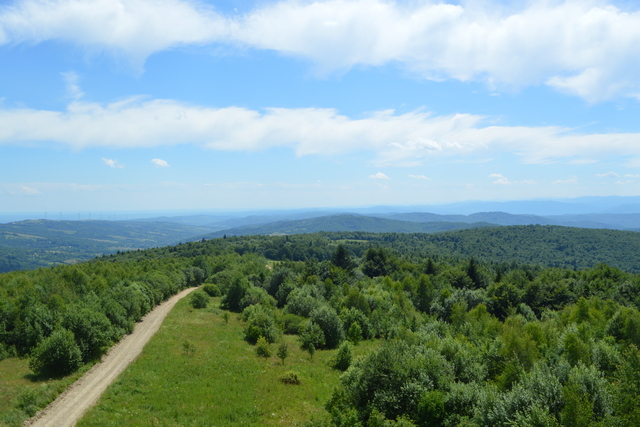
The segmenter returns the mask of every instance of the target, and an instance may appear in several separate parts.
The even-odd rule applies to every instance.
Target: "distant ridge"
[[[283,234],[302,234],[320,232],[359,231],[379,233],[389,232],[412,233],[430,233],[461,229],[496,226],[493,224],[486,223],[446,222],[417,222],[350,214],[331,215],[300,220],[286,221],[278,221],[258,226],[247,226],[218,231],[199,237],[210,238],[224,237],[224,235],[233,236]]]

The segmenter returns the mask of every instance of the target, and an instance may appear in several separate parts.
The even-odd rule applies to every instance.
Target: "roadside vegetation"
[[[36,361],[52,338],[68,340],[71,331],[83,364],[91,361],[127,330],[108,313],[129,313],[127,306],[139,315],[182,287],[204,284],[203,289],[180,303],[139,360],[107,394],[81,425],[230,425],[246,425],[387,426],[640,426],[640,352],[640,276],[601,263],[582,269],[557,267],[553,264],[529,264],[447,255],[442,248],[429,253],[421,235],[345,233],[275,237],[228,238],[110,256],[77,266],[0,275],[1,348],[6,356],[30,357],[32,369],[42,366]],[[524,227],[517,245],[534,247],[549,238],[544,227]],[[588,248],[588,238],[573,241],[572,250]],[[138,319],[124,316],[125,326]],[[68,357],[76,361],[78,352],[71,351]],[[292,261],[307,253],[305,261]],[[106,418],[117,414],[113,424]]]

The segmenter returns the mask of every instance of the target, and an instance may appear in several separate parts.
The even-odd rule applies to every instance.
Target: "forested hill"
[[[321,232],[328,232],[359,231],[379,233],[395,232],[404,233],[431,233],[459,229],[496,226],[493,224],[482,222],[473,223],[463,222],[416,222],[348,214],[324,216],[306,219],[285,221],[278,221],[256,226],[244,226],[215,232],[201,237],[210,238],[229,236],[261,235],[270,234],[297,234]]]
[[[177,257],[205,255],[214,248],[229,248],[240,254],[254,253],[273,260],[303,261],[312,258],[323,260],[330,259],[332,251],[338,243],[344,244],[354,256],[361,257],[369,247],[380,247],[394,249],[398,254],[425,257],[472,258],[498,264],[510,263],[576,269],[592,268],[602,263],[630,272],[640,272],[640,234],[636,232],[602,229],[585,229],[556,226],[528,226],[510,226],[457,230],[432,234],[422,233],[371,233],[358,231],[344,232],[325,232],[280,236],[259,235],[234,237],[229,236],[225,239],[212,239],[203,244],[198,242],[163,248],[154,249],[150,252],[121,254],[125,257],[159,257],[168,256]]]
[[[180,322],[195,331],[219,325],[225,333],[208,342],[177,330],[170,345],[162,348],[162,357],[179,362],[184,390],[206,390],[175,397],[175,376],[168,387],[153,386],[147,370],[143,384],[130,380],[122,405],[111,405],[129,415],[141,413],[130,395],[139,394],[147,408],[152,387],[169,393],[167,417],[156,416],[160,423],[207,411],[209,423],[221,406],[211,404],[211,392],[190,380],[222,372],[196,369],[195,360],[211,361],[204,349],[221,340],[245,340],[242,349],[226,358],[223,370],[230,390],[214,387],[216,395],[238,396],[238,390],[256,390],[258,400],[269,400],[275,387],[298,387],[281,379],[240,388],[238,378],[268,369],[297,369],[284,375],[307,387],[325,387],[330,374],[338,382],[332,393],[320,402],[303,389],[306,417],[312,404],[320,418],[307,424],[319,427],[370,426],[640,426],[640,331],[640,275],[622,271],[600,262],[637,272],[640,235],[634,232],[567,228],[554,226],[513,226],[452,231],[435,234],[331,232],[292,235],[229,237],[104,256],[84,263],[0,274],[0,361],[5,373],[27,357],[30,382],[19,391],[12,376],[0,385],[6,405],[0,406],[0,424],[16,426],[49,402],[48,380],[63,377],[96,360],[134,326],[153,307],[185,287],[205,285],[193,294]],[[237,403],[237,413],[251,412],[251,425],[267,425],[278,419],[250,404]],[[318,374],[316,352],[335,369],[348,371],[338,379],[338,372]],[[289,351],[284,340],[310,354],[284,363]],[[352,358],[353,347],[365,341],[370,349],[357,359]],[[250,360],[250,367],[228,364],[228,360]],[[278,346],[278,365],[269,354],[271,345]],[[252,363],[251,354],[268,360]],[[156,404],[147,418],[158,415]],[[161,360],[152,360],[168,372]],[[182,424],[203,425],[205,421]]]
[[[164,246],[207,232],[209,228],[170,223],[155,222],[151,223],[128,221],[69,221],[29,220],[0,225],[0,273],[9,271],[42,267],[63,263],[73,263],[90,259],[100,255],[141,248]]]

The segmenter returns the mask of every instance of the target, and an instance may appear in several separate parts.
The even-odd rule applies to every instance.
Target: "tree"
[[[330,349],[337,348],[339,344],[343,341],[345,337],[342,322],[334,309],[326,305],[323,305],[311,312],[310,317],[311,321],[320,327],[324,335],[325,343],[326,347]]]
[[[352,357],[353,359],[351,344],[347,341],[342,343],[337,352],[335,358],[332,362],[332,367],[339,370],[346,371],[352,363]]]
[[[207,307],[209,301],[209,297],[203,292],[194,292],[191,296],[189,301],[191,306],[194,308],[198,309],[202,309]]]
[[[271,352],[270,345],[264,337],[260,337],[257,341],[256,350],[256,354],[261,357],[267,358],[271,356]]]
[[[369,248],[365,253],[362,265],[362,270],[364,274],[372,278],[375,277],[388,275],[390,270],[386,251],[382,248]]]
[[[350,271],[355,267],[355,265],[350,256],[344,245],[340,244],[333,253],[331,261],[335,266],[341,268],[345,270]]]
[[[222,297],[221,306],[223,309],[227,309],[231,311],[237,312],[241,312],[241,302],[245,294],[249,284],[246,278],[242,274],[238,274],[233,277],[231,285],[229,289],[223,298]]]
[[[44,340],[33,350],[29,363],[29,367],[37,374],[55,377],[64,376],[72,373],[78,369],[82,363],[82,354],[80,349],[76,343],[72,332],[66,329],[61,328],[54,331],[52,335]]]
[[[311,321],[308,321],[302,331],[300,335],[301,345],[301,349],[305,350],[309,352],[311,358],[313,358],[316,348],[321,347],[325,345],[325,337],[323,332],[319,325],[316,324]]]
[[[285,363],[285,360],[288,356],[289,352],[288,351],[288,346],[287,344],[284,340],[279,346],[277,351],[277,355],[282,361],[282,365],[286,364]]]

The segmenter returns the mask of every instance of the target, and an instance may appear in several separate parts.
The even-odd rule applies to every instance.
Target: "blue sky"
[[[501,2],[489,0],[455,2],[363,0],[301,1],[71,0],[10,0],[0,2],[0,212],[57,212],[180,209],[252,209],[434,204],[468,200],[509,200],[640,194],[640,5],[630,1],[557,1]]]

